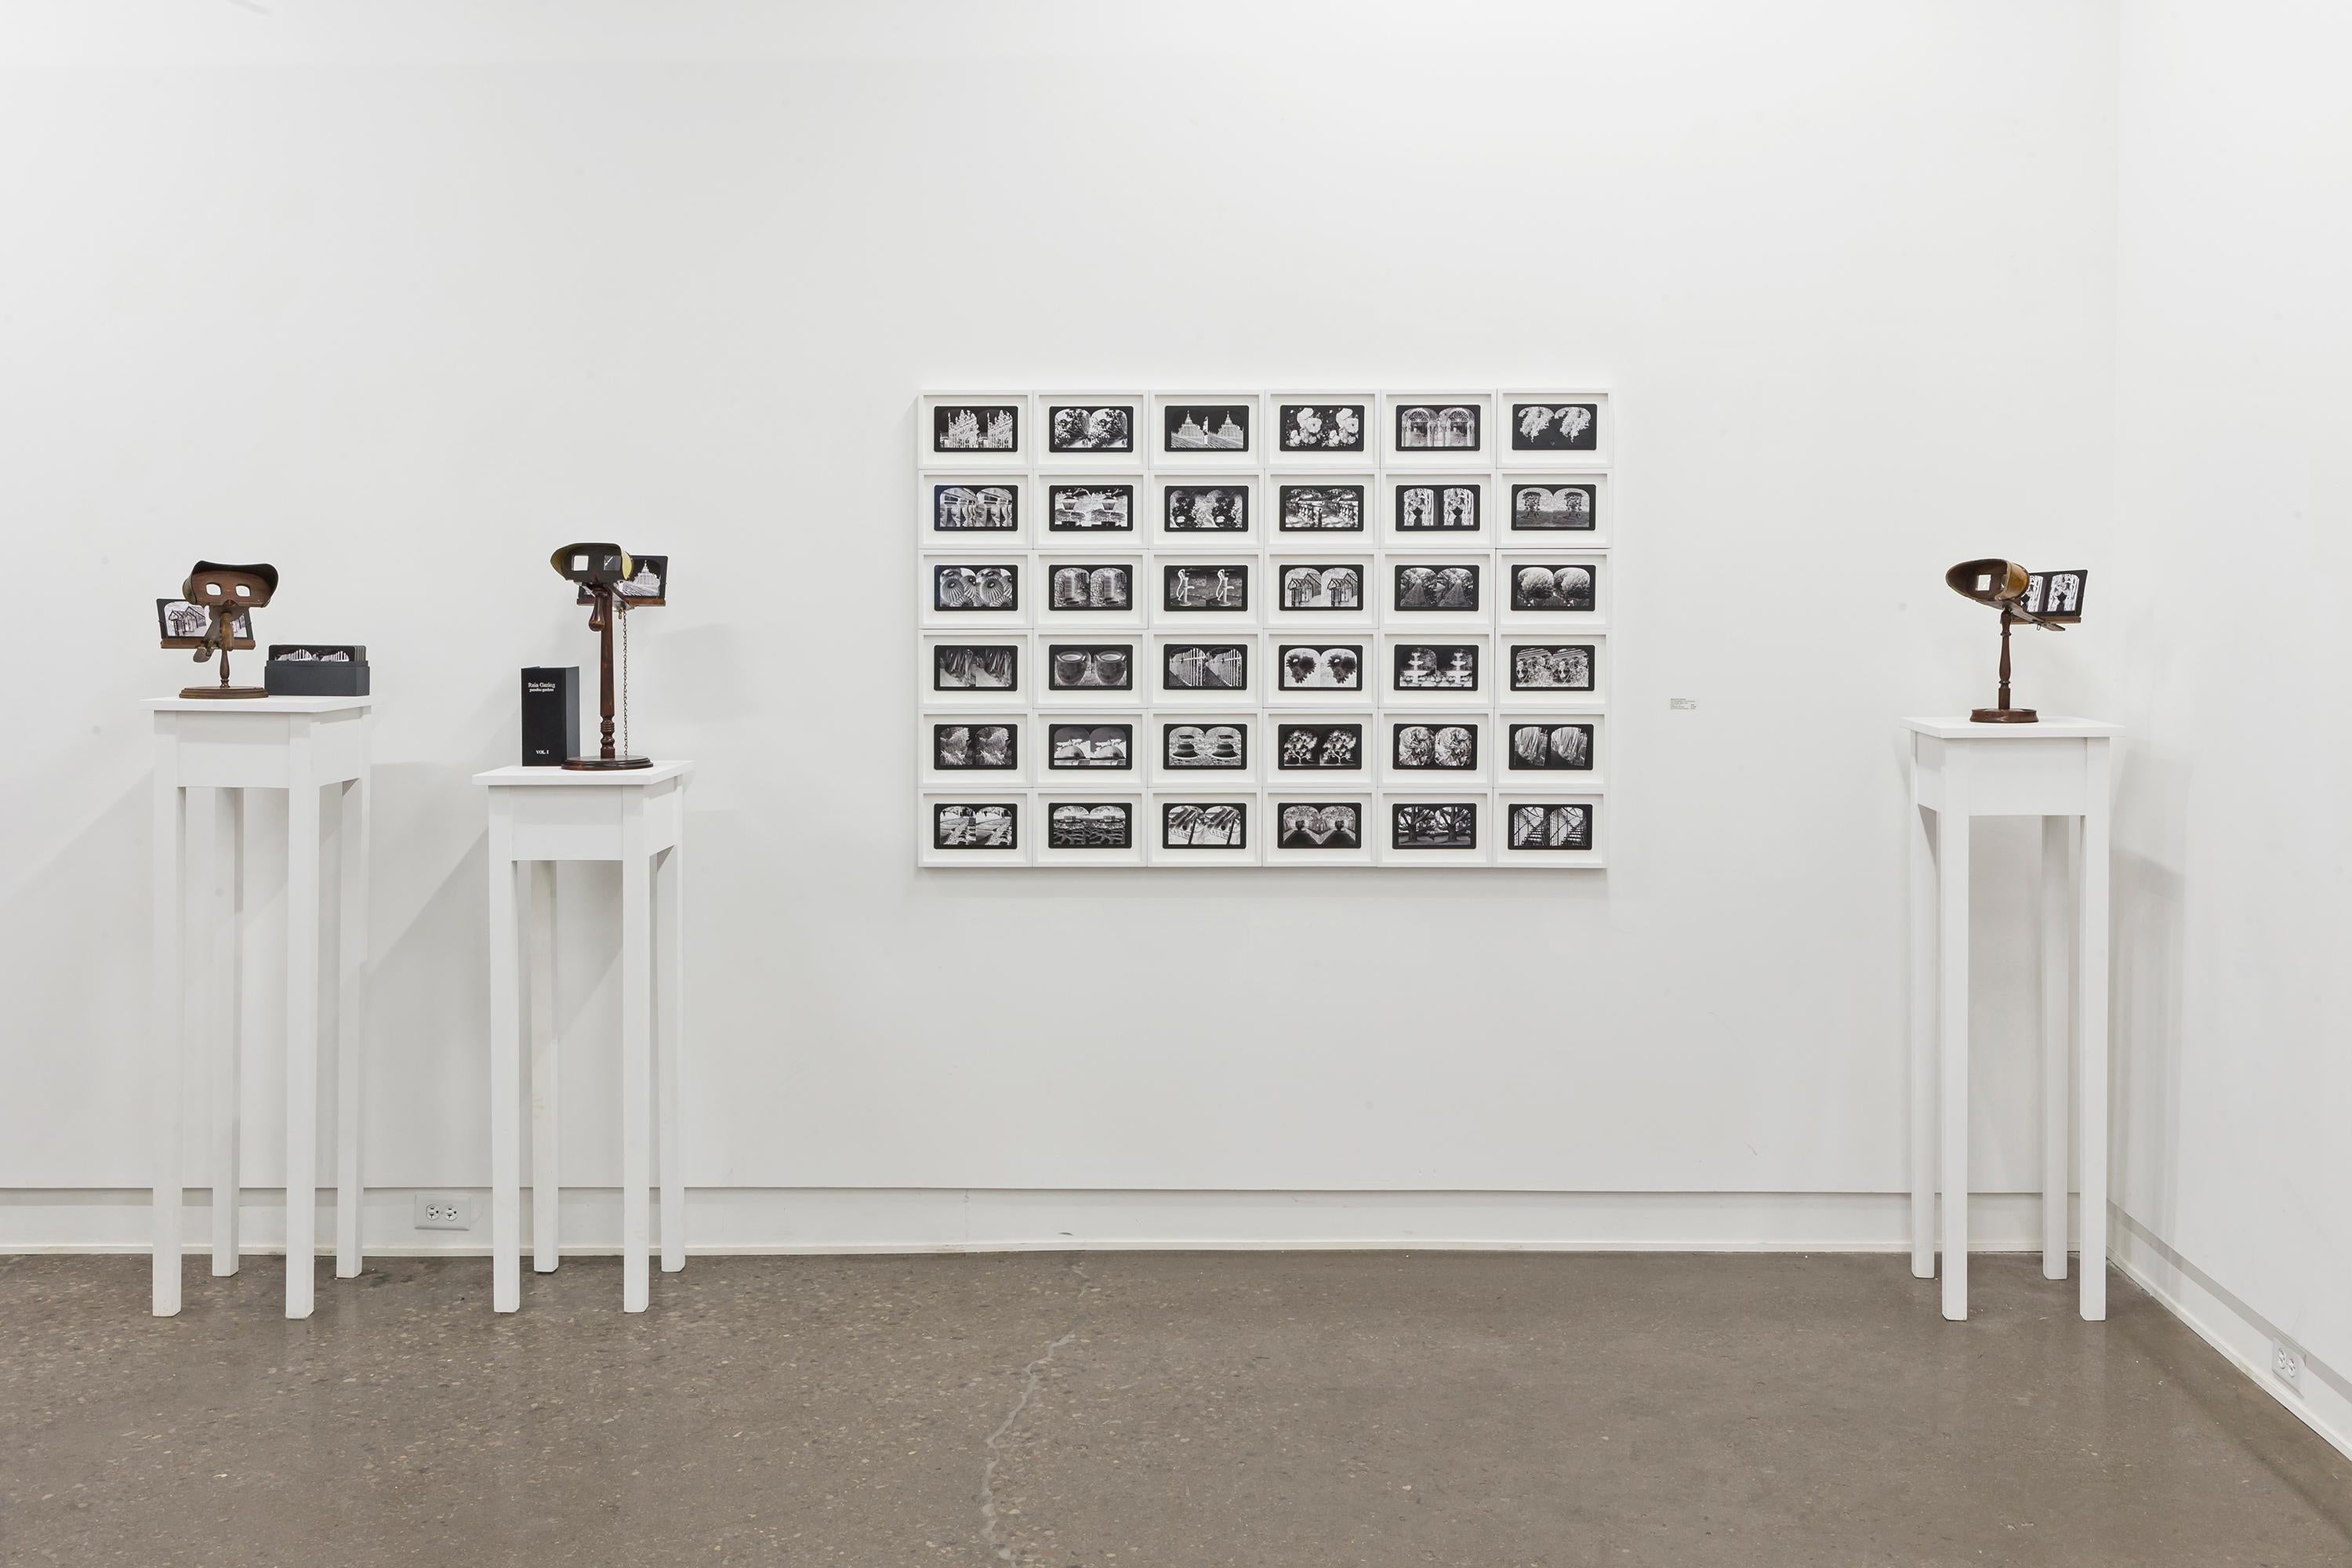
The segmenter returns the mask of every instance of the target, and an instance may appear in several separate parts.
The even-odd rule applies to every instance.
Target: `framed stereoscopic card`
[[[1542,794],[1507,787],[1497,795],[1497,864],[1532,866],[1599,865],[1605,849],[1601,834],[1604,805],[1601,795],[1589,794]]]
[[[1259,804],[1255,795],[1235,795],[1204,791],[1172,794],[1155,792],[1149,805],[1154,823],[1150,864],[1205,866],[1256,864],[1260,859],[1256,817]]]
[[[161,647],[167,648],[192,649],[203,646],[211,614],[209,607],[182,598],[156,599]],[[233,650],[247,650],[257,647],[252,635],[249,610],[238,609],[229,618],[230,636],[226,645]]]
[[[1020,784],[1027,777],[1025,738],[1028,718],[1020,712],[932,710],[923,714],[919,740],[925,786],[952,790],[966,787],[1002,788]]]
[[[1256,462],[1259,449],[1256,426],[1261,411],[1259,395],[1252,393],[1157,395],[1152,400],[1153,466],[1160,468]]]
[[[1045,496],[1043,503],[1045,534],[1073,541],[1087,537],[1107,537],[1118,542],[1127,542],[1121,536],[1141,534],[1139,512],[1144,484],[1140,476],[1073,475],[1066,478],[1058,475],[1042,481]]]
[[[1039,732],[1043,738],[1041,778],[1045,782],[1071,785],[1092,783],[1126,783],[1140,779],[1144,772],[1138,748],[1143,720],[1138,713],[1055,713],[1041,717]]]
[[[963,626],[981,630],[1028,625],[1027,584],[1023,581],[1027,562],[1016,554],[979,557],[927,556],[923,558],[920,608],[923,624],[934,626]]]
[[[1162,582],[1159,610],[1167,615],[1247,620],[1254,618],[1251,579],[1256,568],[1255,560],[1234,558],[1174,561],[1162,556],[1157,563]]]
[[[1607,721],[1599,712],[1527,715],[1512,712],[1502,720],[1501,763],[1505,782],[1528,787],[1544,787],[1548,779],[1556,782],[1555,787],[1591,789],[1601,787]]]
[[[1423,625],[1475,627],[1492,624],[1493,611],[1488,594],[1492,558],[1454,552],[1444,555],[1416,556],[1392,553],[1385,558],[1385,600],[1381,612],[1383,625],[1402,626]]]
[[[1266,459],[1276,467],[1356,462],[1369,464],[1378,453],[1376,396],[1369,393],[1274,393],[1267,397]]]
[[[1369,793],[1339,793],[1325,787],[1326,781],[1300,780],[1285,775],[1282,788],[1269,790],[1266,796],[1267,842],[1265,853],[1267,864],[1368,865],[1373,861],[1373,796]]]
[[[1487,864],[1492,857],[1491,835],[1485,828],[1490,801],[1483,791],[1475,794],[1451,793],[1392,794],[1383,796],[1385,820],[1381,824],[1382,864],[1435,866]]]
[[[989,550],[1020,542],[1025,536],[1027,478],[1022,474],[949,473],[932,471],[922,474],[918,489],[919,524],[926,537],[925,549]]]
[[[1278,627],[1348,627],[1370,626],[1374,614],[1374,557],[1368,552],[1360,554],[1316,553],[1277,554],[1267,559],[1268,595],[1263,615],[1266,624]]]
[[[1008,701],[1025,704],[1028,695],[1024,669],[1028,658],[1028,639],[1023,637],[1004,637],[950,633],[927,633],[920,640],[919,657],[924,688],[923,701],[928,705],[945,703],[960,706],[982,704],[1003,707]]]
[[[1483,706],[1492,698],[1489,674],[1494,643],[1490,635],[1401,632],[1382,634],[1378,668],[1381,707],[1453,707]]]
[[[1047,550],[1038,553],[1037,563],[1043,595],[1036,620],[1040,629],[1051,634],[1070,627],[1100,626],[1141,627],[1147,620],[1145,560],[1142,554],[1081,554]]]
[[[1139,394],[1049,393],[1037,395],[1038,442],[1037,459],[1040,468],[1083,467],[1141,469],[1148,455],[1147,399]]]
[[[1152,543],[1163,547],[1198,546],[1211,551],[1254,548],[1260,530],[1256,514],[1257,481],[1255,475],[1203,472],[1154,477],[1152,483]]]
[[[932,394],[919,400],[916,434],[919,468],[940,468],[959,466],[982,468],[1026,467],[1030,457],[1030,397],[1025,394]]]
[[[1599,704],[1606,700],[1608,637],[1603,634],[1514,634],[1502,638],[1497,681],[1497,700],[1505,709],[1578,707]]]
[[[1187,712],[1152,714],[1154,753],[1151,777],[1156,785],[1183,784],[1227,789],[1253,782],[1257,774],[1256,716],[1244,712],[1195,714]]]
[[[1237,702],[1254,703],[1254,684],[1257,678],[1258,646],[1255,635],[1229,636],[1212,632],[1205,635],[1161,634],[1152,638],[1150,663],[1154,682],[1154,703],[1230,707]]]
[[[1320,712],[1293,716],[1286,713],[1271,721],[1273,736],[1268,772],[1276,775],[1336,776],[1349,783],[1368,778],[1372,774],[1371,724],[1369,715]]]
[[[1485,783],[1491,768],[1490,720],[1485,712],[1391,711],[1381,714],[1378,734],[1381,781],[1388,786],[1434,789],[1466,787]]]
[[[1499,597],[1501,624],[1508,628],[1596,626],[1606,624],[1608,574],[1605,553],[1555,550],[1549,552],[1505,552],[1498,562],[1503,582]]]
[[[1491,481],[1485,474],[1391,474],[1383,479],[1383,543],[1391,548],[1439,550],[1486,547],[1495,531]]]
[[[992,792],[982,782],[980,787],[927,792],[919,797],[919,863],[927,865],[1003,866],[1026,864],[1029,858],[1026,797],[1021,794]]]
[[[1612,500],[1610,478],[1604,471],[1581,473],[1507,474],[1503,505],[1507,515],[1502,543],[1508,547],[1533,547],[1563,541],[1580,548],[1610,544]]]
[[[1494,451],[1494,398],[1492,393],[1392,393],[1386,395],[1384,418],[1385,462],[1389,468],[1402,470],[1417,465],[1445,468],[1465,465],[1488,466]]]
[[[1275,534],[1304,536],[1294,542],[1319,537],[1364,535],[1370,533],[1376,484],[1370,474],[1356,474],[1307,477],[1285,476],[1274,480],[1272,509]]]
[[[1036,819],[1034,863],[1040,865],[1139,865],[1144,863],[1148,822],[1144,798],[1139,793],[1066,794],[1046,788],[1039,792],[1034,811]]]
[[[1041,708],[1060,709],[1106,705],[1119,708],[1141,705],[1146,689],[1148,644],[1137,637],[1112,637],[1097,633],[1060,637],[1044,633],[1038,639],[1035,658],[1037,668],[1036,701]]]
[[[1610,439],[1610,399],[1605,393],[1535,391],[1502,393],[1502,431],[1498,444],[1498,459],[1507,467],[1555,464],[1597,465],[1605,461]]]

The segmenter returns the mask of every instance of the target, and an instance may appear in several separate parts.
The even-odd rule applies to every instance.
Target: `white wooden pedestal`
[[[2051,717],[2032,724],[1978,724],[1968,719],[1904,719],[1913,749],[1909,945],[1913,1273],[1933,1277],[1939,1142],[1942,1202],[1942,1316],[1956,1322],[1967,1318],[1969,838],[1975,816],[2026,816],[2042,817],[2040,974],[2042,1119],[2043,1273],[2063,1280],[2067,1268],[2069,1073],[2067,910],[2070,842],[2079,825],[2079,882],[2072,915],[2074,931],[2074,1036],[2081,1049],[2074,1103],[2080,1173],[2080,1315],[2088,1321],[2105,1319],[2107,1241],[2107,994],[2111,745],[2120,727],[2095,721]]]
[[[684,1197],[679,1104],[683,1024],[682,961],[685,802],[691,763],[658,762],[649,768],[616,772],[511,766],[475,775],[488,789],[493,1306],[499,1313],[520,1310],[521,960],[529,949],[534,1270],[551,1271],[558,1264],[557,1064],[552,979],[553,861],[619,861],[621,868],[621,1028],[624,1311],[643,1312],[648,1305],[653,1074],[659,1064],[662,1268],[673,1272],[684,1268]]]
[[[289,799],[286,994],[286,1316],[307,1319],[313,1310],[320,952],[322,786],[336,785],[336,810],[327,814],[340,857],[336,1004],[337,1095],[336,1276],[359,1274],[361,1023],[368,966],[367,897],[372,698],[152,699],[155,752],[152,1005],[155,1039],[152,1313],[173,1316],[182,1309],[183,1219],[182,1115],[184,1057],[193,1046],[210,1070],[213,1275],[238,1271],[239,1060],[245,1031],[238,973],[248,912],[242,873],[246,791],[285,790]],[[192,852],[191,817],[203,826],[201,858]]]

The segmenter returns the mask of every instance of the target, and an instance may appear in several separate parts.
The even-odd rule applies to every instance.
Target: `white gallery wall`
[[[140,699],[177,688],[193,667],[154,647],[152,604],[198,558],[274,561],[285,580],[259,637],[368,644],[379,702],[366,1176],[386,1188],[487,1182],[484,805],[469,774],[515,759],[517,668],[593,660],[593,641],[545,558],[564,541],[607,538],[673,558],[672,604],[635,622],[639,744],[695,760],[689,1179],[706,1188],[1891,1194],[1906,1182],[1901,715],[1990,700],[1993,619],[1942,587],[1948,563],[1988,552],[2094,570],[2094,615],[2080,634],[2020,637],[2021,698],[2054,711],[2107,709],[2121,595],[2100,606],[2115,498],[2116,15],[2109,4],[1095,5],[12,5],[0,36],[0,515],[19,572],[7,715],[17,752],[0,823],[0,1189],[120,1191],[146,1182],[148,747]],[[918,873],[911,834],[910,413],[925,388],[1607,384],[1622,405],[1608,872]],[[2034,1185],[2028,831],[1981,835],[1978,1073],[1979,1187]],[[612,877],[566,873],[564,1160],[583,1184],[616,1179]],[[245,1086],[255,1184],[277,1184],[279,1074],[264,1056]],[[2263,605],[2211,631],[2249,639],[2199,679],[2218,710],[2276,620]],[[2320,585],[2293,570],[2269,583],[2300,604]],[[2217,542],[2177,510],[2182,552]]]
[[[2344,595],[2352,568],[2352,395],[2343,368],[2351,358],[2352,111],[2335,65],[2352,52],[2352,17],[2342,7],[2283,0],[2168,0],[2123,11],[2117,550],[2127,611],[2118,695],[2133,743],[2119,780],[2116,839],[2116,1204],[2166,1248],[2210,1320],[2250,1319],[2252,1360],[2267,1366],[2266,1336],[2282,1336],[2311,1354],[2302,1400],[2332,1406],[2340,1444],[2352,1438],[2352,1064],[2344,1045],[2352,961],[2352,815],[2346,810],[2352,743],[2342,719],[2352,639]],[[2235,578],[2265,585],[2252,601],[2217,585]]]

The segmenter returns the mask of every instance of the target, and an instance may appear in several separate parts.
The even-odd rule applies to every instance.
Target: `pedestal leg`
[[[558,1267],[560,1235],[559,1133],[560,1049],[555,1026],[553,961],[556,939],[555,890],[556,862],[530,862],[529,871],[530,917],[527,923],[530,1056],[532,1259],[534,1272],[551,1272]]]
[[[365,770],[340,790],[337,1017],[337,1181],[336,1277],[355,1278],[362,1268],[361,1225],[364,1194],[362,1173],[362,1112],[364,1081],[363,1049],[367,983],[370,969],[369,893],[372,788]]]
[[[316,1241],[317,1080],[320,1059],[320,799],[311,765],[311,743],[307,730],[297,727],[289,744],[286,1043],[287,1142],[286,1207],[287,1243],[286,1317],[306,1319],[313,1310]]]
[[[1938,820],[1940,889],[1939,948],[1940,1128],[1942,1270],[1941,1315],[1953,1321],[1966,1319],[1968,1293],[1969,939],[1970,826],[1962,748],[1948,747],[1944,806]]]
[[[184,893],[186,854],[185,801],[178,784],[172,716],[160,715],[154,746],[152,903],[153,945],[151,964],[151,1006],[152,1064],[151,1124],[153,1166],[153,1250],[152,1261],[152,1312],[158,1316],[173,1316],[181,1310],[183,1251],[182,1126],[183,1054],[186,1035],[183,991]]]
[[[207,828],[204,871],[207,900],[197,1008],[203,1026],[193,1033],[205,1044],[212,1062],[211,1118],[212,1274],[216,1277],[233,1276],[239,1268],[239,1161],[241,1136],[241,988],[243,790],[218,788],[205,791]]]
[[[623,806],[621,916],[621,1112],[622,1116],[624,1309],[626,1312],[645,1311],[649,1300],[650,1163],[651,1109],[650,1047],[651,964],[649,868],[642,790],[627,790]]]
[[[2077,1104],[2080,1171],[2080,1313],[2085,1321],[2103,1321],[2106,1315],[2105,1276],[2109,1218],[2107,1209],[2109,840],[2109,740],[2088,741],[2087,802],[2083,824],[2078,913],[2076,1014],[2081,1062]]]
[[[1928,810],[1915,802],[1911,807],[1908,840],[1908,1018],[1910,1061],[1911,1268],[1916,1278],[1927,1279],[1935,1274],[1936,1108],[1938,920],[1934,829]]]
[[[2047,816],[2042,819],[2040,939],[2040,1010],[2042,1060],[2042,1266],[2045,1279],[2063,1279],[2067,1270],[2069,1169],[2068,1117],[2071,1056],[2069,1025],[2069,869],[2071,818]]]
[[[684,1012],[682,988],[682,944],[684,864],[683,828],[680,841],[660,857],[656,883],[657,911],[656,940],[658,971],[656,984],[658,1010],[656,1051],[659,1066],[659,1123],[661,1267],[671,1273],[684,1268],[686,1234],[681,1093]]]
[[[492,790],[488,850],[490,1017],[489,1082],[494,1311],[511,1312],[520,1308],[520,1026],[518,971],[520,938],[517,907],[517,881],[526,869],[514,862],[510,807]]]

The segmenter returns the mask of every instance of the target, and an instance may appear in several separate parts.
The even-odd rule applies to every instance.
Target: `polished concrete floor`
[[[2304,1565],[2352,1563],[2352,1468],[2119,1277],[2108,1324],[2084,1325],[2029,1258],[1978,1259],[1974,1319],[1949,1326],[1896,1256],[1130,1254],[704,1259],[656,1282],[650,1313],[623,1317],[616,1262],[585,1258],[527,1281],[523,1313],[493,1317],[485,1261],[379,1260],[356,1282],[320,1278],[316,1318],[285,1322],[275,1259],[215,1281],[193,1259],[181,1318],[148,1318],[144,1259],[0,1258],[0,1563],[467,1565],[1018,1563],[1055,1568],[1397,1564],[1774,1568],[1783,1564]]]

